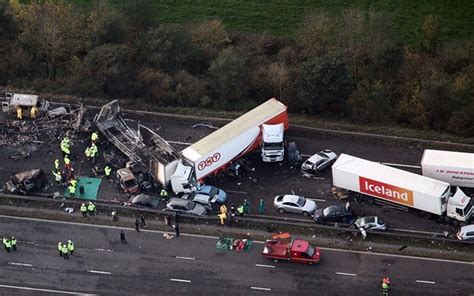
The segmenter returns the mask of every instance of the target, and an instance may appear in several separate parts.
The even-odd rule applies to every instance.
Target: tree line
[[[445,131],[462,136],[474,136],[474,82],[473,43],[471,39],[442,41],[439,34],[443,29],[435,16],[427,16],[418,33],[418,47],[409,47],[401,43],[392,35],[393,25],[389,15],[378,11],[350,9],[337,16],[320,10],[308,14],[302,21],[299,30],[291,37],[277,37],[264,33],[247,33],[229,32],[220,20],[210,20],[199,23],[177,25],[161,24],[153,14],[152,1],[128,1],[117,7],[99,2],[87,8],[61,1],[12,1],[0,3],[0,85],[53,93],[93,97],[117,98],[161,106],[195,107],[228,110],[246,110],[271,97],[275,97],[287,104],[292,112],[336,119],[345,119],[368,124],[393,124],[421,129]]]

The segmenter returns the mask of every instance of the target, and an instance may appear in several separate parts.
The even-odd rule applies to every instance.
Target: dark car
[[[325,209],[317,209],[314,215],[314,219],[315,223],[334,222],[348,222],[354,218],[354,214],[347,206],[335,205],[326,207]]]
[[[301,164],[302,158],[300,153],[297,147],[295,142],[289,142],[287,146],[287,156],[290,169],[293,169],[297,167]]]
[[[128,201],[131,204],[138,207],[156,208],[158,207],[160,203],[160,199],[156,197],[148,195],[140,194],[130,198]]]

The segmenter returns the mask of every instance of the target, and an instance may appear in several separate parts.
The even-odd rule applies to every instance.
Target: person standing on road
[[[74,243],[70,240],[68,240],[68,242],[67,246],[68,250],[71,254],[72,255],[73,255],[75,247]]]
[[[11,241],[11,248],[14,250],[12,251],[16,251],[17,240],[16,238],[12,236]]]
[[[138,218],[136,218],[135,225],[135,230],[138,232],[140,232],[139,228],[140,222]]]
[[[72,184],[68,186],[68,191],[70,195],[70,197],[75,197],[76,187],[75,188]]]
[[[62,250],[62,242],[59,242],[58,244],[58,248],[59,254],[62,258],[63,255]]]
[[[52,173],[54,175],[55,179],[56,182],[58,187],[60,187],[62,182],[62,178],[61,171],[59,170],[53,170]]]
[[[125,236],[125,232],[124,234],[123,230],[121,230],[120,235],[121,243],[123,244],[127,244],[127,243]]]
[[[88,203],[87,209],[89,213],[90,216],[94,216],[95,214],[96,208],[95,204],[90,201],[89,200],[89,205]]]
[[[174,219],[175,217],[175,224],[179,224],[180,222],[180,213],[178,212],[176,212],[175,215]]]
[[[11,247],[11,243],[9,239],[7,237],[3,237],[3,243],[4,247],[7,252],[10,252]]]
[[[81,212],[83,217],[87,217],[87,212],[88,210],[85,204],[86,203],[82,203],[81,208],[80,206],[80,210]]]
[[[69,252],[67,244],[63,244],[62,247],[61,251],[62,253],[63,258],[65,259],[69,259],[68,254]]]
[[[59,171],[60,162],[59,159],[55,159],[54,164],[55,170],[58,171]]]
[[[243,209],[245,214],[249,214],[250,212],[250,203],[246,198],[244,201],[243,207],[245,208]]]
[[[220,207],[220,213],[223,214],[227,214],[228,210],[225,204],[222,204]]]
[[[140,218],[140,225],[141,227],[145,227],[146,225],[145,216],[142,214]]]
[[[180,235],[179,223],[176,223],[174,226],[176,237],[179,237]]]
[[[93,132],[91,135],[91,141],[92,143],[96,143],[97,142],[99,137],[97,132]]]
[[[237,211],[241,218],[242,217],[244,216],[244,211],[245,213],[244,209],[244,205],[243,204],[241,205],[237,208]]]
[[[104,173],[107,180],[108,178],[109,180],[110,176],[112,170],[110,166],[108,165],[106,165],[104,169]]]
[[[169,199],[168,198],[168,192],[163,188],[160,193],[160,197],[164,199],[165,200]]]
[[[260,199],[259,206],[259,214],[262,215],[264,214],[265,208],[265,204],[263,199]]]

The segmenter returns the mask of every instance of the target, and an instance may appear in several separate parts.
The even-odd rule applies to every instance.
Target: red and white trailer
[[[194,167],[195,175],[198,180],[202,180],[206,176],[227,168],[228,164],[232,161],[241,157],[260,146],[262,135],[261,129],[263,124],[284,124],[284,129],[288,129],[288,122],[287,107],[276,99],[272,98],[219,129],[185,149],[181,153],[184,162]]]

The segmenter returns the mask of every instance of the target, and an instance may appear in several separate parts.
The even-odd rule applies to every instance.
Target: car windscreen
[[[307,256],[311,258],[312,257],[313,257],[315,252],[315,248],[313,246],[309,245],[308,249],[304,252]]]
[[[136,184],[135,180],[129,180],[124,182],[125,187],[132,187],[136,185]]]
[[[283,148],[283,142],[275,143],[265,143],[264,141],[263,146],[265,149],[276,150]]]
[[[303,207],[305,205],[306,201],[307,200],[303,197],[299,197],[297,203],[300,207]]]
[[[189,211],[194,209],[196,205],[195,203],[191,202],[187,203],[185,206],[186,210],[187,210]]]
[[[330,214],[336,210],[336,208],[334,207],[328,207],[323,210],[323,215],[326,216],[330,215]]]
[[[219,191],[220,190],[215,187],[212,187],[209,194],[212,198],[213,197],[217,195],[218,195]]]

